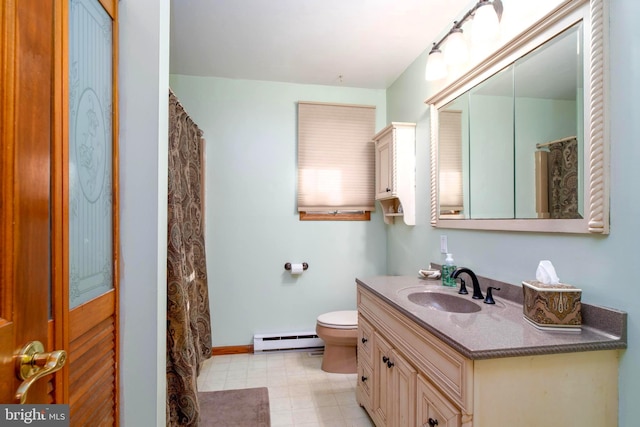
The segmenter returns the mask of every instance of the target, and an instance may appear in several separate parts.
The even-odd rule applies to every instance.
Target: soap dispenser
[[[442,284],[445,286],[455,287],[457,284],[455,279],[450,276],[455,271],[456,267],[451,253],[447,253],[445,261],[442,267]]]

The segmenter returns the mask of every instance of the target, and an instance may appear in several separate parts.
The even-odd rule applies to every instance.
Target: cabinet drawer
[[[374,340],[373,328],[369,322],[361,315],[359,313],[358,320],[358,331],[357,354],[358,360],[362,359],[371,366],[373,363],[373,338]]]
[[[465,358],[412,320],[367,290],[358,286],[358,309],[370,322],[371,326],[391,342],[394,347],[422,373],[426,375],[441,392],[466,412],[471,412],[473,408],[473,361]]]
[[[372,374],[372,369],[370,365],[362,361],[358,361],[356,397],[357,402],[369,411],[372,411],[372,391],[374,378]]]
[[[417,383],[417,394],[418,398],[416,411],[417,423],[418,426],[430,427],[434,426],[443,427],[461,427],[461,412],[450,402],[434,387],[425,379],[421,376],[418,376]]]

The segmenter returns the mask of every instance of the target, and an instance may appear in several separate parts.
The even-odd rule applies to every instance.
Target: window
[[[299,101],[298,106],[298,209],[301,220],[368,220],[375,207],[374,194],[374,147],[372,140],[375,130],[375,106],[317,103]]]
[[[439,173],[440,215],[459,215],[463,210],[463,187],[462,164],[462,115],[461,111],[439,111],[440,128],[439,165]]]

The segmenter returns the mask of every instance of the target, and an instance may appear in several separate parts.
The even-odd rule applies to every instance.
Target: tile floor
[[[331,374],[320,370],[322,356],[306,352],[272,352],[274,353],[229,355],[215,356],[204,362],[198,381],[199,391],[208,391],[260,387],[268,387],[272,427],[289,426],[302,427],[370,427],[374,425],[363,408],[355,400],[356,374]]]

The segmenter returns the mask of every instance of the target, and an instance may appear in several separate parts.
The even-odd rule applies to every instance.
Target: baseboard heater
[[[254,353],[264,352],[279,351],[304,350],[315,350],[324,347],[324,343],[315,332],[296,332],[292,333],[268,334],[254,334]]]

